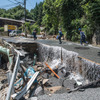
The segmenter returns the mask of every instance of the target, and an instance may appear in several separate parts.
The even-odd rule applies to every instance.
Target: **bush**
[[[0,32],[4,32],[4,27],[0,27]]]
[[[31,27],[31,32],[32,34],[33,30],[36,30],[38,35],[39,33],[40,35],[40,28],[37,24],[33,24]]]
[[[71,41],[75,42],[80,40],[80,35],[76,33],[74,33],[71,39]]]
[[[53,28],[51,28],[48,33],[48,35],[52,35],[55,34],[55,29]]]

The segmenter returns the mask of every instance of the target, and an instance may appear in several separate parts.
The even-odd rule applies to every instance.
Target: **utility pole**
[[[24,20],[26,23],[26,0],[24,0]],[[26,24],[25,27],[25,37],[27,37],[26,28]]]

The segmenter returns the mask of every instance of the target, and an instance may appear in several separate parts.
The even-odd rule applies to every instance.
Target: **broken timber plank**
[[[55,93],[56,91],[61,89],[63,87],[61,86],[53,86],[55,87],[46,88],[44,89],[50,91],[51,93]]]
[[[57,78],[60,78],[51,68],[45,61],[45,64],[54,74]]]
[[[15,99],[19,100],[28,90],[31,86],[32,84],[35,80],[39,73],[40,72],[36,72],[29,81],[21,91],[12,95],[11,97],[14,99]]]
[[[50,79],[43,79],[42,83],[43,85]]]

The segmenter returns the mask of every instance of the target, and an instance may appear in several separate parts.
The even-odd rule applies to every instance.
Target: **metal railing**
[[[18,53],[17,58],[14,68],[12,76],[9,87],[7,95],[6,100],[10,100],[11,95],[12,91],[14,88],[14,84],[18,70],[18,69],[20,65],[20,58]]]
[[[20,65],[20,55],[22,55],[19,51],[15,49],[12,45],[5,41],[3,41],[5,45],[7,45],[13,49],[16,53],[17,54],[16,58],[16,62],[13,70],[12,76],[10,82],[9,88],[7,94],[6,100],[10,100],[11,94],[13,91],[14,93],[14,84],[18,70],[18,69]],[[11,66],[12,65],[8,66],[11,67]],[[11,72],[11,71],[10,70],[10,72]]]

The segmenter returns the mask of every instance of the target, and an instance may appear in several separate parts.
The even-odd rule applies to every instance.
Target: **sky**
[[[24,2],[24,0],[0,0],[0,8],[9,9],[14,7],[18,5],[19,4],[16,5],[15,3],[18,3],[16,1],[20,2]],[[37,1],[37,3],[44,1],[42,0],[26,0],[26,9],[30,10],[29,11],[35,7]]]

